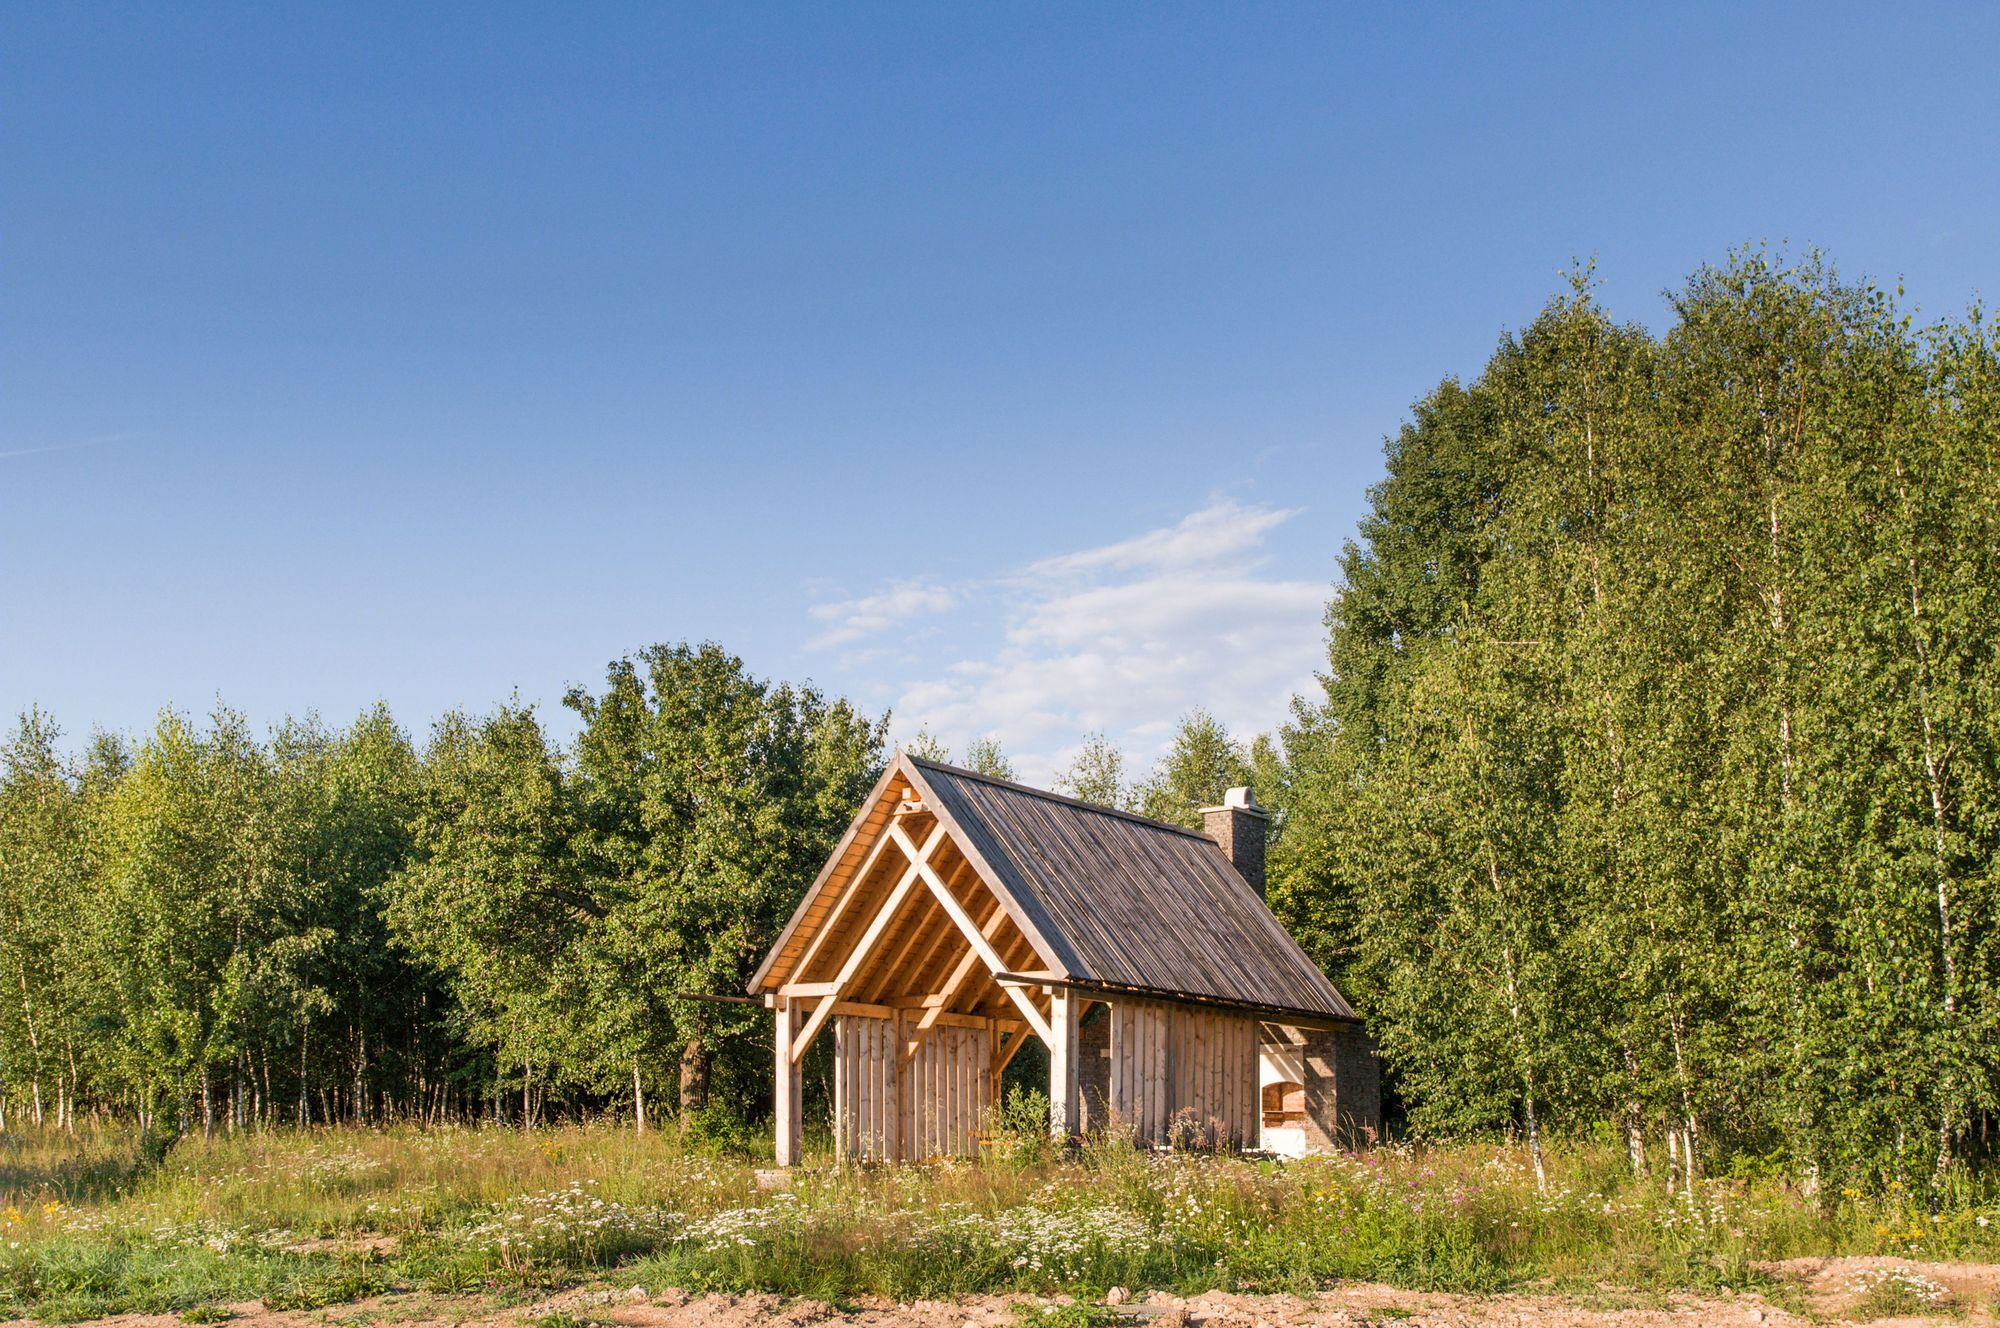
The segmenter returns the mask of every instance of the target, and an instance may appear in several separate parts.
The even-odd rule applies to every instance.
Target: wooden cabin
[[[1245,789],[1234,789],[1197,832],[903,754],[886,770],[748,987],[776,1012],[777,1161],[791,1166],[800,1156],[801,1059],[817,1037],[832,1031],[835,1146],[845,1158],[899,1160],[976,1152],[1005,1068],[1032,1037],[1047,1045],[1052,1130],[1060,1138],[1106,1128],[1158,1146],[1196,1142],[1297,1152],[1372,1138],[1379,1129],[1379,1072],[1357,1014],[1272,915],[1262,898],[1265,816]]]

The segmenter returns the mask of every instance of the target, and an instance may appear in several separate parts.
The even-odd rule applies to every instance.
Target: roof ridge
[[[1201,831],[1116,808],[1109,807],[928,758],[919,757],[904,750],[900,755],[921,768],[940,771],[1091,812],[1119,818],[1151,828],[1173,832],[1211,843],[1215,842]]]

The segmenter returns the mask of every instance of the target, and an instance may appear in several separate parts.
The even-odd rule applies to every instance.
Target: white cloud
[[[1106,570],[1163,570],[1209,566],[1253,553],[1271,529],[1296,515],[1298,511],[1245,506],[1223,499],[1185,517],[1177,526],[1158,529],[1121,542],[1039,560],[1027,569],[1026,576],[1050,578]]]
[[[900,583],[872,596],[814,608],[814,618],[834,624],[814,644],[848,643],[925,613],[955,612],[951,636],[955,654],[901,682],[894,706],[899,737],[927,727],[958,751],[978,735],[998,737],[1027,781],[1044,784],[1065,766],[1083,733],[1102,730],[1125,749],[1131,774],[1141,775],[1163,751],[1178,717],[1200,704],[1245,739],[1284,720],[1293,694],[1308,689],[1324,659],[1322,617],[1328,586],[1271,574],[1266,540],[1295,511],[1217,500],[1175,524],[1102,546],[1052,556],[991,580],[948,587],[925,582]],[[982,641],[991,648],[968,654],[965,646]]]
[[[816,605],[808,611],[814,619],[831,625],[808,642],[808,648],[819,649],[848,643],[917,617],[949,611],[958,601],[958,593],[949,587],[918,581],[895,583],[879,593],[858,598]]]

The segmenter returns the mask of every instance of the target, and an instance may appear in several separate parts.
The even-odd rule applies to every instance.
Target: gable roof
[[[772,970],[801,929],[826,916],[827,895],[841,884],[886,822],[891,785],[908,783],[1027,935],[1053,976],[1082,985],[1221,1003],[1332,1020],[1353,1021],[1357,1015],[1211,839],[1194,831],[900,753],[751,982],[752,992],[764,991]]]

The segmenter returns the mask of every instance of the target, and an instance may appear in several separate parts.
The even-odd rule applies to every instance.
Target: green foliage
[[[1010,780],[1014,779],[1014,769],[1011,761],[1005,754],[1000,740],[993,736],[982,736],[973,740],[968,747],[964,767],[996,779]]]
[[[1199,829],[1201,807],[1219,805],[1227,788],[1250,783],[1252,774],[1250,754],[1207,710],[1197,708],[1182,717],[1169,750],[1149,778],[1133,791],[1137,810],[1150,818]]]
[[[1917,335],[1878,290],[1843,285],[1816,262],[1787,270],[1752,252],[1691,279],[1662,338],[1612,323],[1591,299],[1587,272],[1468,384],[1441,384],[1396,439],[1332,604],[1325,695],[1284,729],[1286,825],[1271,859],[1272,903],[1372,1020],[1413,1128],[1426,1134],[1578,1132],[1610,1120],[1638,1162],[1680,1174],[1773,1155],[1808,1183],[1943,1188],[2000,1103],[2000,835],[2000,487],[1990,458],[2000,427],[2000,355],[1980,315]]]
[[[556,1311],[533,1318],[534,1328],[589,1328],[590,1321],[579,1317],[567,1311]]]
[[[240,716],[220,710],[204,728],[168,712],[134,753],[99,735],[75,767],[56,758],[54,725],[36,711],[22,717],[0,773],[0,902],[13,943],[0,948],[4,979],[20,999],[0,1004],[0,1113],[73,1127],[85,1107],[116,1106],[150,1127],[209,1128],[280,1114],[277,1091],[295,1093],[301,1119],[310,1087],[339,1084],[350,1107],[390,1080],[426,1068],[426,988],[389,949],[370,891],[403,861],[416,756],[379,707],[336,734],[310,722],[287,724],[267,747],[252,738]]]
[[[918,758],[943,763],[950,763],[949,747],[934,733],[925,726],[908,742],[901,745],[901,749]]]
[[[1839,1191],[1957,1204],[2000,1116],[2000,341],[1981,312],[1920,330],[1880,291],[1751,251],[1692,276],[1661,335],[1610,320],[1583,273],[1472,379],[1440,383],[1397,434],[1327,611],[1328,671],[1277,734],[1245,743],[1203,709],[1183,716],[1167,756],[1136,786],[1102,734],[1088,740],[1059,783],[1076,797],[1186,825],[1241,782],[1272,808],[1268,896],[1281,917],[1367,1016],[1391,1070],[1392,1103],[1417,1137],[1518,1137],[1547,1185],[1550,1138],[1614,1140],[1635,1170],[1694,1193],[1703,1174],[1792,1178],[1826,1203]],[[379,705],[339,729],[305,718],[261,740],[227,709],[201,721],[170,711],[134,743],[96,734],[71,758],[51,717],[31,708],[0,750],[0,1139],[27,1127],[93,1133],[93,1116],[136,1122],[155,1143],[45,1178],[49,1193],[82,1198],[149,1172],[175,1137],[289,1123],[484,1116],[532,1122],[677,1098],[689,1144],[719,1155],[746,1149],[769,1083],[761,1013],[690,998],[737,992],[881,767],[884,725],[812,689],[759,679],[717,645],[658,645],[611,664],[601,690],[569,693],[583,733],[561,750],[527,706],[444,718],[420,752]],[[995,776],[1012,773],[997,740],[981,740],[965,761]],[[911,751],[947,755],[925,731]]]
[[[1081,1300],[1072,1300],[1063,1304],[1041,1304],[1023,1303],[1014,1306],[1015,1328],[1109,1328],[1122,1320],[1115,1307]]]
[[[1668,1290],[1748,1285],[1753,1261],[1839,1254],[1941,1260],[2000,1256],[2000,1200],[1988,1175],[1934,1215],[1899,1194],[1810,1200],[1791,1181],[1698,1182],[1694,1196],[1631,1175],[1617,1149],[1555,1141],[1545,1152],[1546,1185],[1537,1186],[1525,1148],[1496,1145],[1400,1148],[1289,1163],[1142,1152],[1117,1139],[999,1167],[955,1162],[908,1168],[799,1167],[786,1190],[761,1190],[752,1176],[757,1160],[718,1157],[669,1132],[643,1134],[603,1125],[549,1130],[333,1128],[186,1141],[162,1166],[97,1202],[49,1205],[19,1191],[0,1194],[0,1315],[79,1319],[117,1312],[189,1312],[251,1298],[296,1309],[339,1306],[393,1289],[517,1299],[604,1276],[626,1284],[731,1292],[770,1291],[836,1301],[1018,1292],[1077,1297],[1094,1317],[1111,1286],[1309,1292],[1337,1279],[1471,1293],[1578,1283]],[[1025,1139],[1046,1104],[1016,1102]]]
[[[963,758],[955,758],[946,743],[927,728],[922,728],[903,748],[912,756],[944,764],[953,764],[996,779],[1013,780],[1015,774],[1011,759],[1006,756],[998,736],[988,735],[973,738]]]
[[[1049,1126],[1050,1100],[1046,1093],[1014,1083],[1009,1085],[1003,1099],[992,1107],[986,1125],[990,1154],[995,1160],[1019,1166],[1037,1165],[1045,1160],[1053,1147]]]
[[[1088,803],[1115,809],[1126,809],[1131,795],[1126,783],[1124,754],[1100,732],[1087,735],[1072,762],[1056,779],[1052,786],[1055,791]]]
[[[740,1085],[762,1084],[754,1043],[769,1032],[760,1012],[678,998],[681,993],[738,994],[881,770],[885,725],[811,688],[758,681],[719,646],[658,646],[612,665],[602,697],[575,688],[566,702],[584,719],[573,780],[582,826],[575,841],[599,924],[593,928],[589,1006],[596,1014],[597,1078],[603,1083],[676,1066],[685,1114],[705,1108],[713,1057],[733,1055]]]
[[[532,710],[512,703],[483,718],[447,715],[420,754],[380,705],[336,731],[309,717],[258,741],[240,716],[221,709],[204,726],[169,711],[135,749],[98,735],[75,762],[62,757],[54,721],[31,709],[0,754],[0,1116],[0,1129],[51,1124],[74,1131],[86,1112],[110,1110],[162,1138],[288,1122],[498,1114],[537,1120],[554,1105],[643,1104],[645,1084],[680,1077],[685,1098],[719,1072],[734,1090],[753,1083],[752,1012],[682,1000],[682,994],[737,992],[880,769],[883,725],[812,689],[761,682],[713,645],[658,647],[613,665],[605,696],[570,695],[586,726],[574,753],[555,749]],[[743,1130],[742,1093],[732,1122],[708,1133]]]

